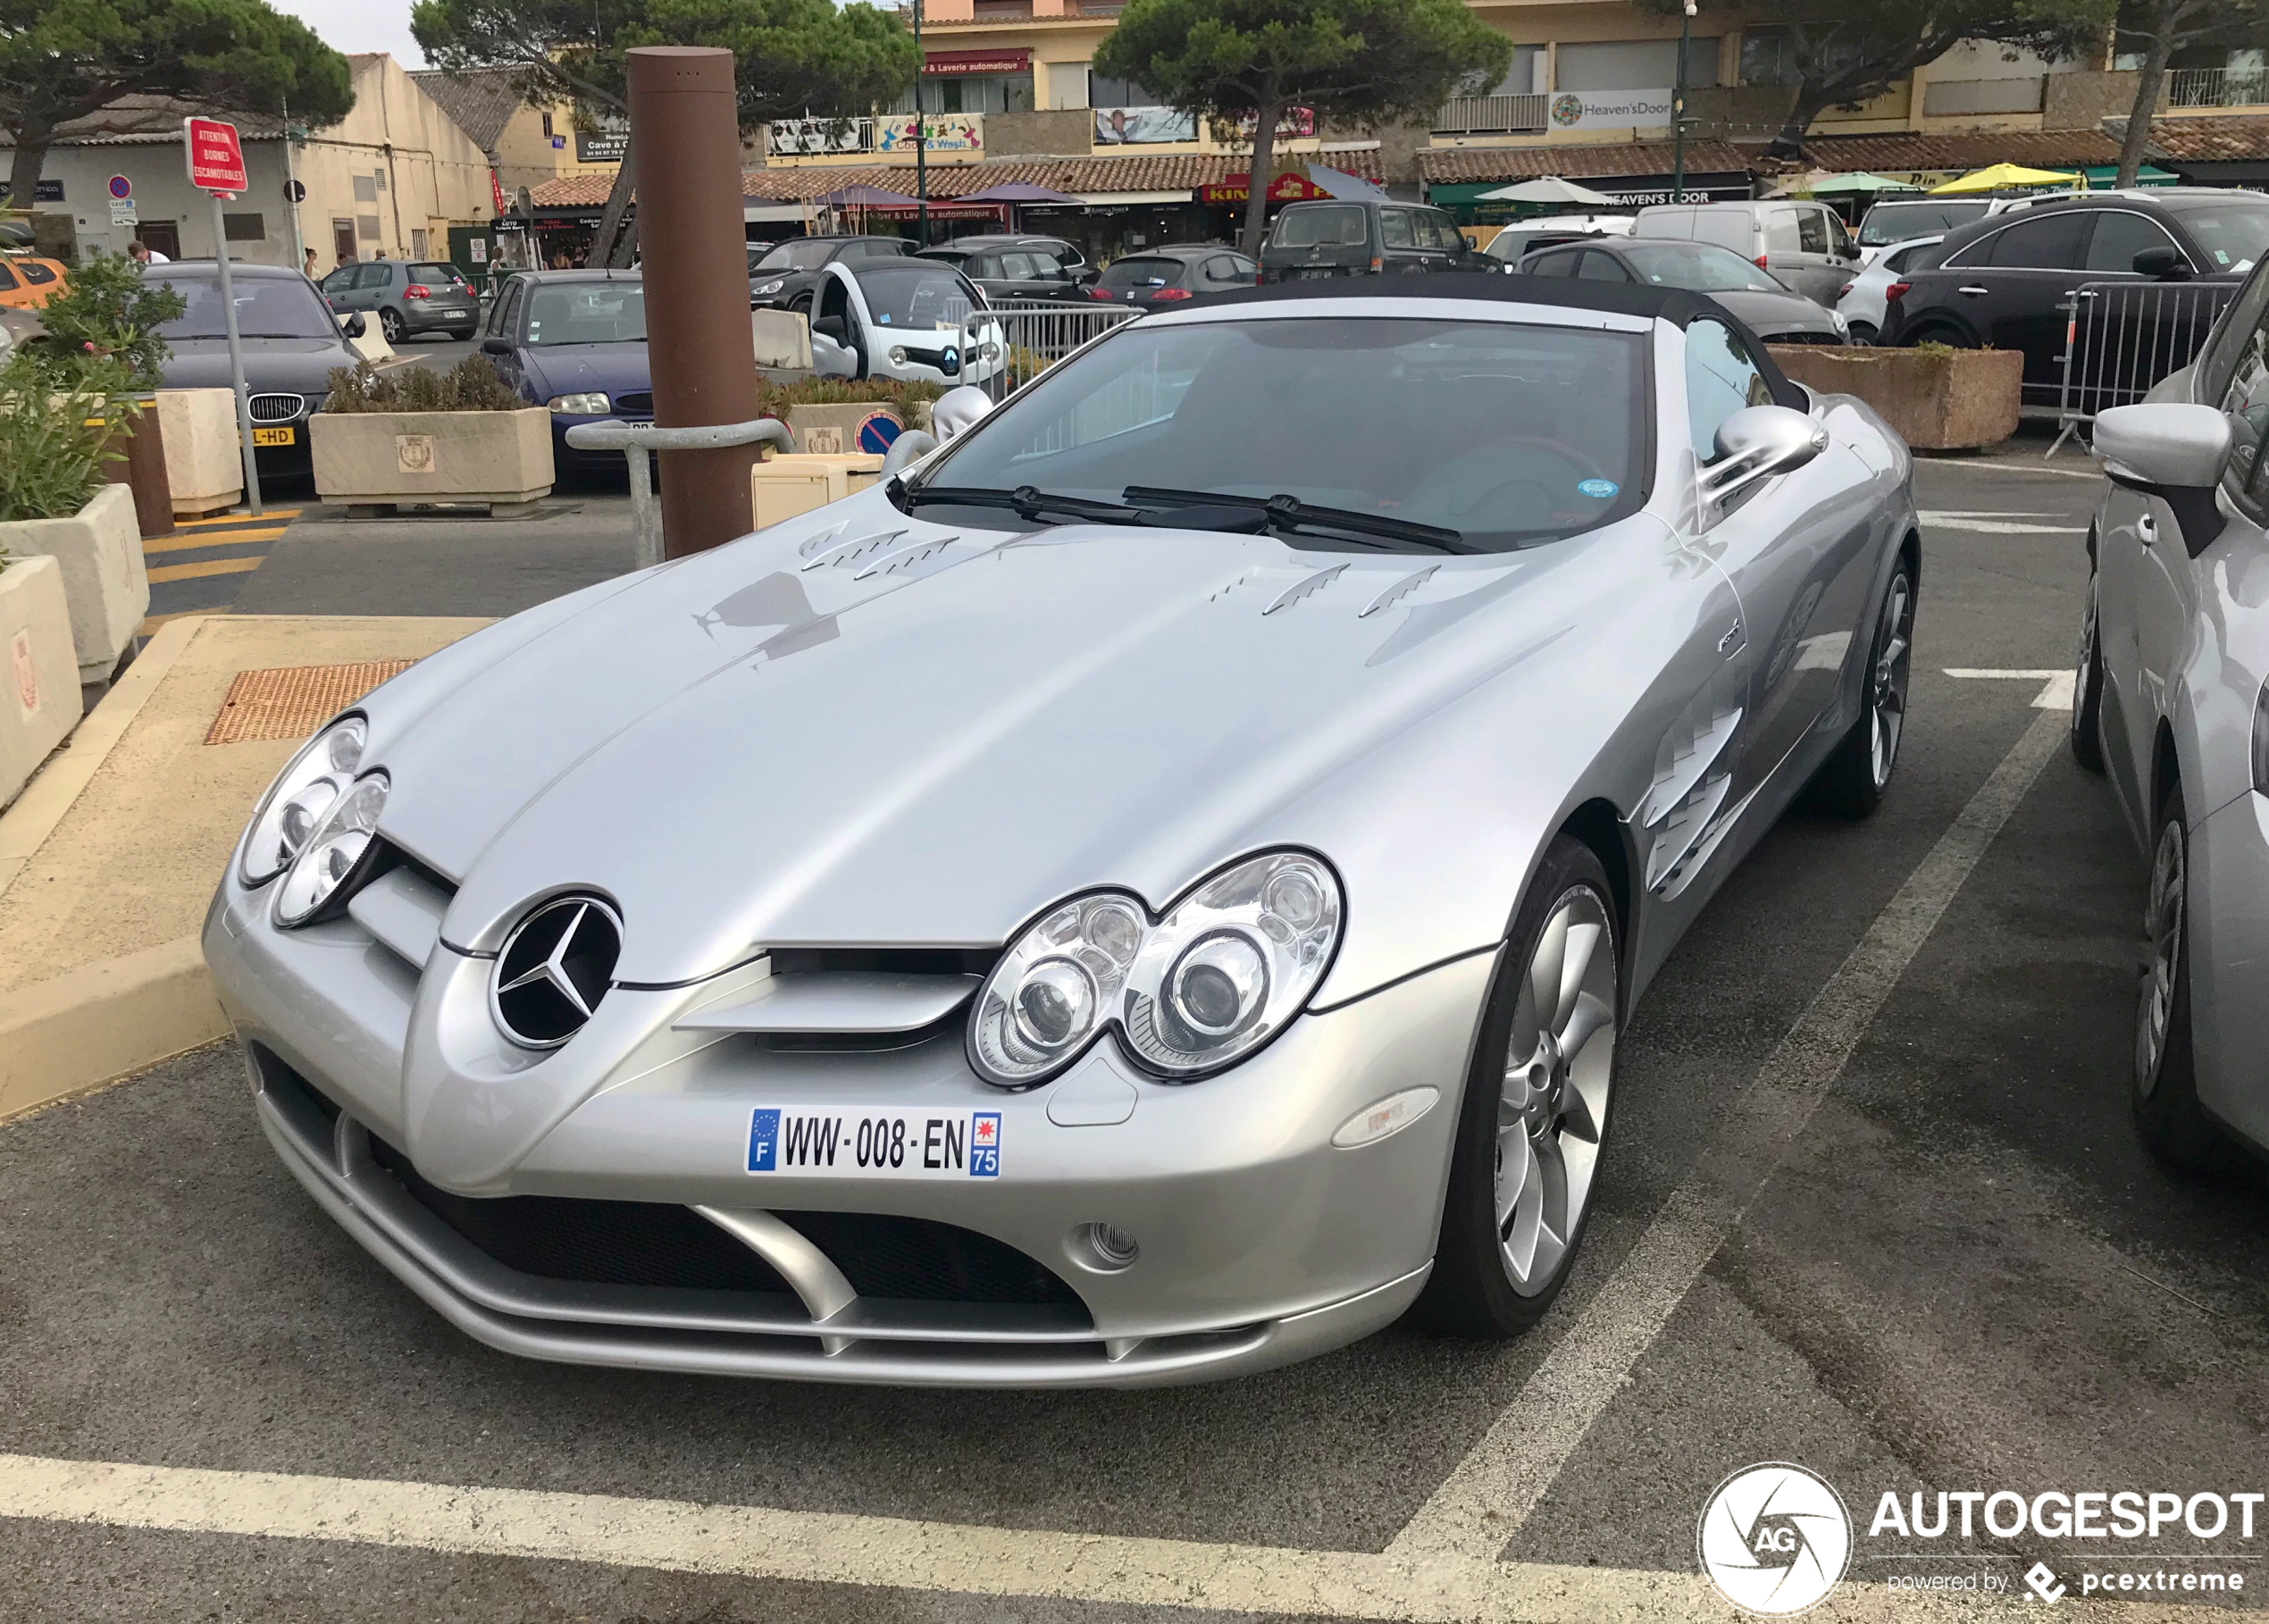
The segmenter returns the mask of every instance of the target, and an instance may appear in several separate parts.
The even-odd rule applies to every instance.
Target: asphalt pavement
[[[13,1620],[1141,1620],[1191,1617],[1127,1578],[1156,1547],[1111,1545],[1124,1569],[1036,1599],[984,1595],[984,1574],[941,1554],[983,1535],[1009,1568],[1059,1534],[1186,1542],[1233,1577],[1184,1596],[1276,1617],[1284,1592],[1235,1581],[1292,1553],[1496,1555],[1560,1595],[1597,1569],[1601,1617],[1695,1574],[1695,1522],[1715,1485],[1751,1462],[1798,1462],[1837,1487],[1857,1524],[1846,1596],[1922,1618],[1898,1578],[2024,1591],[2034,1563],[2077,1593],[2082,1571],[2240,1573],[2242,1607],[2268,1587],[2269,1515],[2245,1538],[2197,1539],[2177,1521],[2149,1540],[1871,1534],[1884,1494],[2256,1492],[2269,1452],[2269,1181],[2184,1182],[2145,1159],[2125,1118],[2144,866],[2106,790],[2064,750],[2058,679],[2072,652],[2096,480],[2070,452],[2044,473],[2037,444],[1989,458],[1925,461],[1915,481],[1927,522],[1912,703],[1900,775],[1879,816],[1860,824],[1792,813],[1714,900],[1623,1034],[1618,1112],[1595,1221],[1571,1290],[1536,1333],[1503,1347],[1435,1339],[1399,1326],[1327,1358],[1236,1383],[1135,1394],[941,1394],[697,1380],[526,1363],[473,1344],[415,1301],[299,1192],[255,1128],[240,1062],[218,1048],[0,1129],[0,1452],[168,1469],[137,1515],[0,1519],[0,1616]],[[501,612],[624,567],[626,528],[603,499],[524,523],[295,523],[239,590],[242,608],[382,614]],[[546,1543],[444,1533],[451,1494],[540,1490],[574,1535]],[[726,1550],[640,1536],[661,1502],[773,1509],[798,1519]]]

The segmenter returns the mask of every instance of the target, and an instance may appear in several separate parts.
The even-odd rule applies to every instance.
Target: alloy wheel
[[[381,311],[380,318],[382,333],[389,344],[398,343],[404,335],[402,320],[394,311]]]
[[[1515,1293],[1532,1297],[1545,1290],[1571,1248],[1591,1195],[1608,1109],[1619,1002],[1618,969],[1606,905],[1589,885],[1578,885],[1562,897],[1540,934],[1518,993],[1497,1109],[1494,1207],[1501,1260]]]
[[[1902,571],[1893,581],[1885,606],[1882,625],[1877,639],[1877,655],[1870,679],[1870,762],[1873,783],[1879,790],[1887,785],[1894,770],[1902,735],[1910,673],[1913,596],[1908,576]]]
[[[2147,1098],[2157,1084],[2171,1025],[2181,965],[2185,918],[2186,870],[2185,829],[2180,817],[2169,817],[2162,829],[2154,858],[2145,919],[2148,963],[2138,1022],[2136,1064],[2138,1092]]]

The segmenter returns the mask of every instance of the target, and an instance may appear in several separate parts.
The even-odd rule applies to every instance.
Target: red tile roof
[[[1838,172],[1863,172],[1884,173],[1922,171],[1966,172],[2005,162],[2041,169],[2065,169],[2117,162],[2118,145],[2098,129],[2074,130],[1951,135],[1900,134],[1809,137],[1804,145],[1807,155],[1819,167]]]
[[[2269,116],[2182,118],[2161,117],[2154,120],[2147,145],[2153,157],[2178,162],[2236,162],[2269,160]]]
[[[1572,180],[1672,173],[1675,159],[1672,144],[1666,142],[1625,142],[1594,146],[1553,145],[1423,149],[1418,154],[1420,173],[1428,183],[1471,183],[1555,176]],[[1686,169],[1694,174],[1744,172],[1752,166],[1742,150],[1721,140],[1695,140],[1686,144]]]

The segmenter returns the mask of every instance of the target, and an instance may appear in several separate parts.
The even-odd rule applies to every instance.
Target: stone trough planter
[[[148,612],[150,592],[132,493],[125,484],[107,484],[72,517],[0,523],[0,553],[22,564],[45,554],[55,559],[67,604],[67,622],[80,683],[93,687],[108,682]]]
[[[163,389],[156,392],[156,408],[164,445],[166,471],[173,512],[177,517],[198,516],[225,510],[241,499],[243,477],[232,391],[223,389]]]
[[[47,756],[67,736],[82,714],[78,669],[62,569],[54,557],[18,556],[0,566],[0,808],[12,802]]]
[[[898,409],[889,402],[797,404],[788,406],[788,421],[800,454],[840,456],[882,455],[906,426]]]
[[[1769,346],[1770,352],[1788,376],[1821,393],[1855,395],[1873,408],[1915,450],[1976,449],[1998,443],[2014,433],[2019,423],[2023,357],[2019,351],[1792,346]]]
[[[550,492],[555,476],[549,414],[539,406],[523,410],[419,413],[316,413],[309,423],[316,490],[324,502],[384,513],[405,504],[486,504],[493,516],[509,516]]]

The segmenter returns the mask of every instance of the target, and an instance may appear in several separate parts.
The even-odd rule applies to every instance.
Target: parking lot
[[[1792,814],[1728,884],[1654,986],[1622,1038],[1619,1115],[1587,1249],[1570,1293],[1536,1333],[1504,1347],[1437,1340],[1399,1327],[1317,1361],[1223,1385],[1097,1394],[951,1393],[743,1384],[523,1363],[472,1343],[423,1307],[314,1206],[261,1138],[237,1056],[216,1047],[0,1129],[0,1617],[12,1620],[768,1620],[1166,1619],[1202,1608],[1260,1616],[1570,1620],[1732,1616],[1697,1574],[1696,1521],[1717,1484],[1751,1462],[1796,1462],[1835,1486],[1855,1524],[1847,1578],[1819,1616],[1906,1619],[2037,1609],[2023,1576],[2045,1570],[2064,1605],[2129,1619],[2260,1603],[2269,1586],[2269,1178],[2185,1184],[2145,1159],[2125,1114],[2144,866],[2105,786],[2072,763],[2063,737],[2094,477],[2069,449],[2049,467],[2023,449],[1918,469],[1926,538],[1912,707],[1900,775],[1880,816],[1858,825]],[[562,521],[565,551],[546,551],[541,524],[498,525],[443,559],[412,529],[293,527],[243,591],[246,609],[492,614],[619,566],[603,539]],[[2007,1535],[1885,1531],[1878,1507],[1949,1494],[2223,1495],[2231,1526],[2210,1538],[2168,1517],[2143,1538]],[[2119,1575],[2163,1577],[2106,1604],[2081,1598]]]

